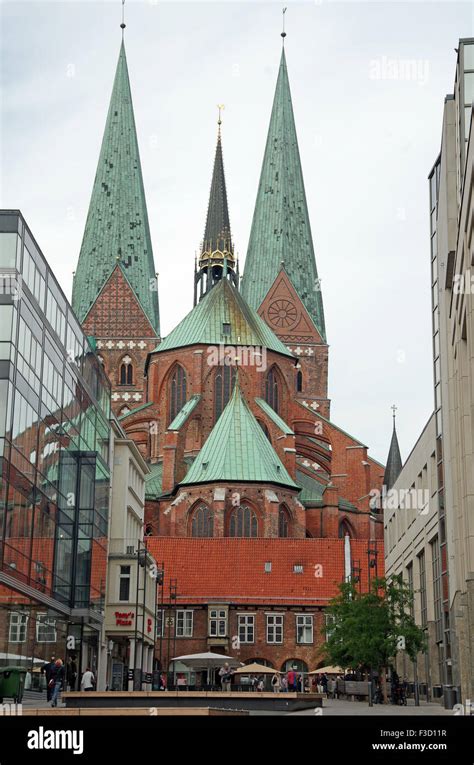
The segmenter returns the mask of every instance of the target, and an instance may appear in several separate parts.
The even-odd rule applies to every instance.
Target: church
[[[172,657],[209,650],[228,654],[246,663],[255,660],[282,671],[293,668],[306,672],[320,665],[327,621],[324,611],[341,582],[351,578],[366,590],[371,577],[383,575],[383,515],[370,504],[371,492],[383,488],[385,467],[368,455],[368,447],[332,421],[328,393],[329,346],[294,119],[283,33],[283,44],[245,264],[241,274],[236,254],[227,199],[220,114],[204,236],[195,263],[190,259],[189,279],[194,281],[194,305],[182,306],[184,317],[166,337],[161,337],[158,291],[125,48],[122,41],[84,235],[74,279],[72,305],[112,384],[113,413],[150,466],[146,492],[146,539],[148,548],[165,573],[157,618],[156,668],[168,670]]]

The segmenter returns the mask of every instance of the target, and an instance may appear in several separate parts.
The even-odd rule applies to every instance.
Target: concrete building
[[[416,622],[425,630],[428,651],[418,656],[417,667],[412,664],[404,652],[399,653],[396,666],[398,674],[412,681],[417,677],[422,686],[420,690],[430,698],[439,696],[443,678],[442,669],[440,665],[437,638],[440,617],[439,536],[439,523],[437,507],[436,424],[434,413],[430,418],[394,483],[389,489],[384,504],[385,554],[386,575],[402,575],[415,594],[413,613]]]
[[[413,547],[412,566],[416,561],[421,523],[427,524],[423,534],[430,547],[426,558],[428,614],[426,627],[429,633],[429,662],[432,684],[455,685],[459,701],[474,697],[474,476],[472,420],[474,414],[473,385],[474,362],[472,293],[474,283],[471,278],[473,206],[472,194],[474,141],[470,139],[474,90],[474,38],[459,40],[455,80],[453,94],[445,97],[440,152],[429,176],[431,276],[434,385],[434,416],[406,463],[395,485],[397,489],[410,488],[421,464],[427,464],[432,506],[408,535],[398,538],[393,549],[390,525],[396,523],[390,510],[385,510],[385,530],[388,541],[387,574],[406,568],[410,561],[406,553],[409,544]],[[431,611],[435,626],[429,624]]]
[[[144,539],[145,478],[149,470],[135,443],[124,436],[122,429],[114,423],[112,490],[106,607],[105,616],[105,641],[108,653],[107,686],[112,690],[151,689],[151,676],[154,666],[156,591],[155,561],[146,548]]]

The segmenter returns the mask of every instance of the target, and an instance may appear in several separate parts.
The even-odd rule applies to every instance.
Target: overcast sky
[[[473,3],[439,2],[286,2],[287,60],[318,269],[321,278],[330,355],[329,391],[334,422],[367,444],[373,456],[384,462],[391,437],[391,403],[399,406],[397,424],[403,460],[408,455],[433,408],[431,348],[427,177],[439,151],[444,96],[453,88],[458,38],[473,36]],[[193,262],[204,228],[216,135],[217,103],[224,103],[223,146],[232,231],[241,259],[245,256],[280,57],[281,4],[276,2],[167,2],[127,0],[125,38],[159,289],[162,332],[165,336],[192,307]],[[2,2],[2,97],[1,207],[20,208],[68,297],[81,242],[120,45],[121,2],[20,2]]]

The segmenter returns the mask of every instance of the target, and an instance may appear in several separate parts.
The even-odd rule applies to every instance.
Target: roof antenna
[[[124,12],[125,0],[122,0],[122,22],[120,25],[120,26],[122,30],[122,41],[124,38],[124,30],[126,26],[125,22],[124,21]]]
[[[285,14],[287,10],[287,7],[284,7],[282,11],[282,29],[281,36],[283,39],[282,44],[284,47],[284,38],[286,37],[285,26]]]

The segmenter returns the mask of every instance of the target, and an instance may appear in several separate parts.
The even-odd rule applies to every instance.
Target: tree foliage
[[[359,593],[352,582],[340,584],[340,594],[330,602],[328,612],[333,618],[333,623],[329,629],[324,651],[325,657],[331,664],[355,670],[373,668],[381,669],[387,667],[399,649],[403,648],[413,661],[417,654],[425,649],[425,640],[423,631],[416,624],[412,615],[413,593],[407,586],[400,575],[389,579],[378,579],[373,581],[369,592]]]

